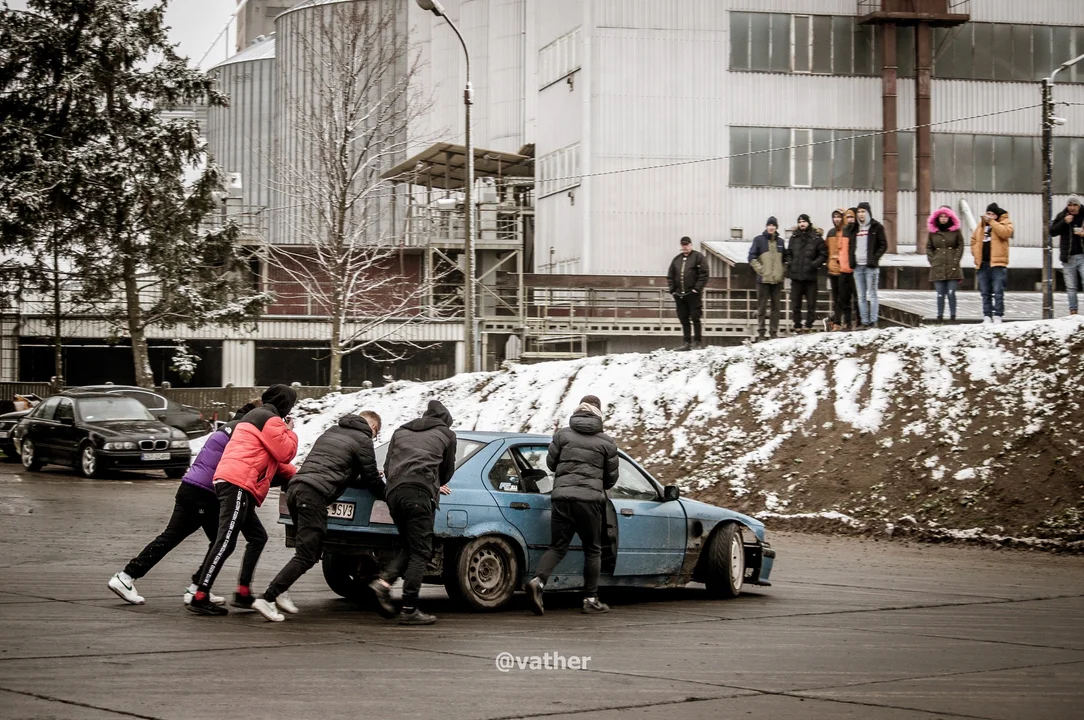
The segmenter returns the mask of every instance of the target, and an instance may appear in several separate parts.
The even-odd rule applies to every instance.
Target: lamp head
[[[445,15],[445,11],[439,0],[416,0],[417,4],[424,10],[432,12],[435,16],[442,17]]]

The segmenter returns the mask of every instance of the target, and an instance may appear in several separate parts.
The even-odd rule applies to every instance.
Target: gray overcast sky
[[[208,68],[227,57],[227,49],[232,55],[235,26],[231,23],[229,31],[215,41],[236,8],[236,0],[170,0],[166,14],[166,23],[170,28],[170,36],[174,43],[179,43],[180,54],[189,56],[193,62],[198,62],[207,50],[215,43],[214,47],[203,67]],[[9,0],[9,5],[16,9],[26,9],[26,0]],[[140,4],[150,6],[154,4],[154,0],[141,0]]]

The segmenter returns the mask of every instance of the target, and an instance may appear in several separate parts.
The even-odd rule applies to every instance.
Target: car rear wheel
[[[87,478],[93,478],[101,476],[102,465],[92,444],[88,443],[84,443],[80,448],[77,466],[77,470],[80,475]]]
[[[496,536],[485,536],[468,541],[460,550],[454,564],[454,577],[448,578],[449,596],[473,609],[486,611],[495,610],[506,604],[512,597],[517,587],[519,574],[519,564],[517,556],[511,545],[506,539]]]
[[[367,555],[345,555],[324,553],[322,561],[323,575],[330,589],[341,597],[367,605],[374,600],[372,593],[368,586],[378,573],[378,568],[374,559]]]
[[[168,478],[174,479],[178,479],[183,478],[187,471],[187,468],[166,468],[165,473]]]
[[[745,559],[743,539],[739,525],[735,523],[728,523],[712,536],[707,549],[707,563],[706,584],[709,595],[715,598],[734,598],[740,594],[745,572]]]
[[[36,448],[31,440],[24,438],[21,444],[21,458],[24,468],[29,471],[35,472],[41,469],[43,464],[37,459],[36,452]]]

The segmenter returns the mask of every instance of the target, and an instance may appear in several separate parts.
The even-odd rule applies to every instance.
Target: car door
[[[78,445],[81,439],[80,434],[75,425],[76,419],[74,403],[71,398],[60,398],[54,413],[55,426],[52,431],[54,459],[74,465],[77,460]]]
[[[44,401],[28,418],[28,425],[25,438],[31,440],[35,449],[35,456],[40,460],[50,459],[55,455],[54,420],[54,413],[60,401],[60,397],[52,397]]]
[[[618,531],[618,551],[613,576],[673,575],[679,572],[685,555],[687,527],[685,512],[679,501],[664,502],[658,486],[645,472],[625,456],[619,458],[619,482],[608,492],[617,515]]]
[[[505,447],[485,468],[485,477],[504,518],[521,533],[527,544],[527,572],[533,574],[550,543],[551,504],[549,494],[553,486],[553,475],[546,466],[545,459],[548,448],[545,444],[508,442]],[[578,536],[572,543],[567,554],[555,570],[547,584],[547,588],[579,587],[583,582],[583,552]]]

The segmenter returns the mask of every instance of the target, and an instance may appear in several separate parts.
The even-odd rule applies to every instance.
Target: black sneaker
[[[373,593],[378,603],[378,607],[381,615],[388,618],[395,618],[397,611],[390,594],[390,589],[381,580],[377,579],[369,583],[369,588]]]
[[[692,350],[702,350],[704,346],[703,347],[703,343],[700,341],[695,341],[692,346]]]
[[[188,610],[198,615],[215,616],[224,616],[228,614],[227,608],[215,604],[208,598],[198,599],[194,598],[191,602],[185,605]]]
[[[536,577],[530,580],[525,587],[525,591],[533,613],[539,616],[544,615],[544,610],[542,596],[543,585],[540,579]]]
[[[609,606],[599,601],[597,597],[585,598],[583,602],[582,613],[587,614],[597,614],[608,613],[610,609]]]
[[[678,349],[677,347],[677,351],[690,351],[692,348],[691,343],[688,342],[684,342]]]
[[[431,625],[435,623],[437,619],[435,616],[427,614],[417,609],[410,612],[400,612],[398,619],[398,624],[402,625],[415,626]]]
[[[253,603],[255,602],[255,598],[252,594],[246,595],[242,595],[236,592],[235,592],[230,603],[234,607],[241,609],[252,609]]]

